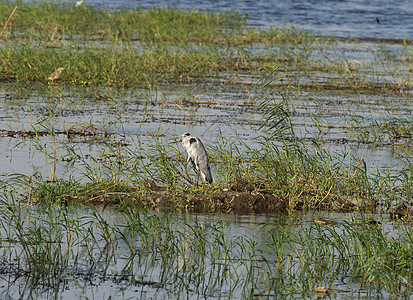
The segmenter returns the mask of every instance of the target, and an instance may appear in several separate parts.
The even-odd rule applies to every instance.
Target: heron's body
[[[188,133],[182,135],[182,144],[188,154],[187,162],[190,162],[196,171],[200,174],[203,179],[209,183],[213,181],[210,169],[208,156],[204,147],[201,141],[198,137],[192,136]]]

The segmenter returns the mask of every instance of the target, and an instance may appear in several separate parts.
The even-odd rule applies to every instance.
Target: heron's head
[[[181,135],[182,141],[183,143],[183,140],[187,137],[192,135],[189,133],[185,133]]]
[[[187,149],[188,149],[188,147],[192,144],[188,141],[190,141],[191,134],[189,133],[185,133],[180,137],[182,137],[182,141],[181,142],[184,148]]]

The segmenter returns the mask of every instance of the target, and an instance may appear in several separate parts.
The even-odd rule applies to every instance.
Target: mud
[[[220,212],[224,213],[247,214],[274,213],[285,212],[287,208],[285,201],[271,194],[255,194],[247,192],[229,191],[218,191],[220,190],[199,194],[185,193],[173,191],[152,191],[149,196],[135,199],[141,206],[149,206],[153,209],[170,210],[184,210],[185,212],[206,213],[213,213]]]
[[[319,209],[337,212],[361,211],[374,211],[376,203],[368,202],[352,197],[332,196],[322,200],[316,200],[309,203],[304,203],[299,200],[290,201],[289,199],[284,199],[269,192],[263,191],[255,191],[227,189],[220,189],[213,186],[196,190],[190,190],[184,191],[175,189],[156,186],[153,182],[142,184],[145,188],[135,187],[128,187],[126,192],[124,186],[121,191],[102,192],[101,194],[89,196],[79,195],[73,198],[69,198],[65,199],[65,203],[78,202],[95,205],[103,205],[104,207],[113,205],[133,203],[144,209],[149,209],[157,211],[172,211],[178,213],[232,213],[238,215],[283,213],[291,211],[304,210]]]

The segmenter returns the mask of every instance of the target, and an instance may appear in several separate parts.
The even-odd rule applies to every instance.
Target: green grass
[[[96,9],[90,6],[76,7],[70,3],[60,2],[43,2],[25,3],[18,1],[5,1],[0,4],[0,24],[4,29],[2,33],[5,39],[22,39],[44,41],[43,37],[47,37],[47,41],[58,41],[62,39],[77,39],[81,38],[94,39],[101,38],[113,40],[138,41],[146,45],[162,44],[175,45],[181,45],[190,43],[196,45],[242,45],[256,43],[262,43],[269,44],[291,42],[299,44],[314,40],[310,32],[299,29],[293,26],[280,27],[273,25],[268,31],[246,27],[247,15],[241,15],[234,11],[227,11],[217,12],[198,10],[181,10],[173,8],[156,8],[146,9],[138,8],[129,10],[121,9],[117,10],[103,9]]]
[[[409,41],[404,41],[403,50],[395,52],[378,42],[370,48],[365,48],[357,41],[341,41],[332,37],[317,36],[313,33],[290,25],[280,26],[274,25],[267,29],[246,27],[247,17],[234,12],[185,11],[161,8],[125,10],[100,10],[87,6],[75,9],[71,4],[46,2],[28,4],[17,2],[2,2],[0,11],[3,27],[2,36],[4,44],[0,53],[0,79],[27,82],[38,82],[44,84],[51,72],[60,67],[66,68],[57,84],[112,85],[116,86],[153,83],[157,81],[182,81],[201,80],[205,75],[225,73],[254,74],[264,76],[278,67],[283,74],[281,86],[317,89],[335,89],[376,91],[389,90],[403,93],[413,88],[409,70],[411,47]],[[340,45],[351,42],[369,57],[364,60],[350,59],[351,55],[341,54]]]
[[[105,181],[94,183],[89,183],[83,184],[72,179],[67,181],[59,179],[55,182],[39,182],[35,189],[32,192],[30,196],[30,200],[36,202],[42,202],[67,204],[72,203],[89,203],[96,204],[100,203],[104,204],[113,203],[118,203],[124,200],[130,200],[131,195],[135,195],[135,189],[120,182],[115,182]]]
[[[115,48],[90,48],[74,49],[60,48],[56,49],[44,48],[39,48],[32,46],[5,46],[0,49],[0,55],[5,63],[0,69],[0,80],[16,80],[22,82],[38,82],[46,84],[49,74],[60,66],[64,68],[58,82],[63,82],[82,85],[98,84],[103,85],[129,86],[137,84],[153,83],[160,80],[182,80],[187,81],[196,76],[211,74],[215,74],[219,72],[236,72],[240,69],[248,68],[252,70],[257,68],[246,53],[239,53],[238,57],[220,55],[220,52],[206,49],[181,50],[162,48],[151,48],[139,51],[133,48],[121,49]],[[267,70],[274,68],[273,64],[269,64]]]
[[[142,9],[126,10],[111,10],[105,9],[99,10],[89,6],[75,7],[70,3],[59,3],[43,1],[35,3],[7,2],[0,3],[0,13],[1,27],[7,25],[3,34],[22,33],[27,32],[27,38],[37,39],[36,35],[47,36],[50,40],[62,38],[74,38],[79,35],[91,38],[102,37],[112,39],[134,39],[145,43],[166,43],[177,44],[190,42],[205,43],[222,40],[231,29],[238,30],[245,25],[245,17],[233,12],[214,13],[203,11],[182,11],[177,9],[155,8],[147,10]],[[18,6],[10,21],[6,23],[13,9]],[[8,37],[15,38],[13,35]]]
[[[410,90],[412,81],[406,77],[401,84],[398,78],[379,84],[375,79],[371,80],[369,74],[376,72],[367,65],[367,70],[357,69],[352,73],[342,72],[340,67],[335,67],[333,62],[321,67],[313,66],[319,63],[319,59],[303,59],[302,53],[296,53],[286,62],[281,58],[285,53],[272,52],[268,53],[257,53],[241,48],[230,49],[213,46],[199,47],[191,47],[149,46],[142,49],[122,43],[117,43],[102,47],[83,45],[62,46],[55,48],[39,47],[32,44],[24,44],[6,43],[0,50],[0,57],[2,61],[0,68],[0,79],[10,81],[47,83],[48,76],[59,67],[65,68],[56,84],[101,85],[129,86],[136,84],[144,84],[172,80],[177,82],[182,81],[202,80],[206,75],[231,74],[260,74],[264,76],[278,67],[283,78],[281,84],[291,87],[296,86],[303,88],[322,89],[344,89],[372,91],[378,92],[382,90],[399,91]],[[324,83],[319,83],[317,75],[322,71],[325,77]],[[376,76],[394,76],[391,70],[385,73]],[[306,78],[307,84],[300,83],[300,78]],[[298,61],[294,57],[301,57]]]

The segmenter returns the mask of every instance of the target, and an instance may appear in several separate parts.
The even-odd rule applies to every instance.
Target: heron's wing
[[[201,173],[202,178],[212,184],[212,177],[209,165],[208,155],[200,139],[197,137],[184,135],[182,142],[183,147],[187,150],[188,156],[188,160],[197,172]]]
[[[198,141],[195,145],[194,143],[196,155],[196,164],[197,168],[201,173],[202,176],[204,180],[209,181],[207,182],[212,183],[212,175],[210,169],[208,156],[206,151],[201,141],[198,138]]]
[[[202,165],[202,167],[200,167],[200,171],[203,178],[205,180],[209,183],[212,183],[213,179],[212,178],[211,170],[210,169],[209,164],[207,165]]]
[[[197,169],[196,165],[192,158],[190,157],[189,156],[187,162],[189,162],[194,169]]]

